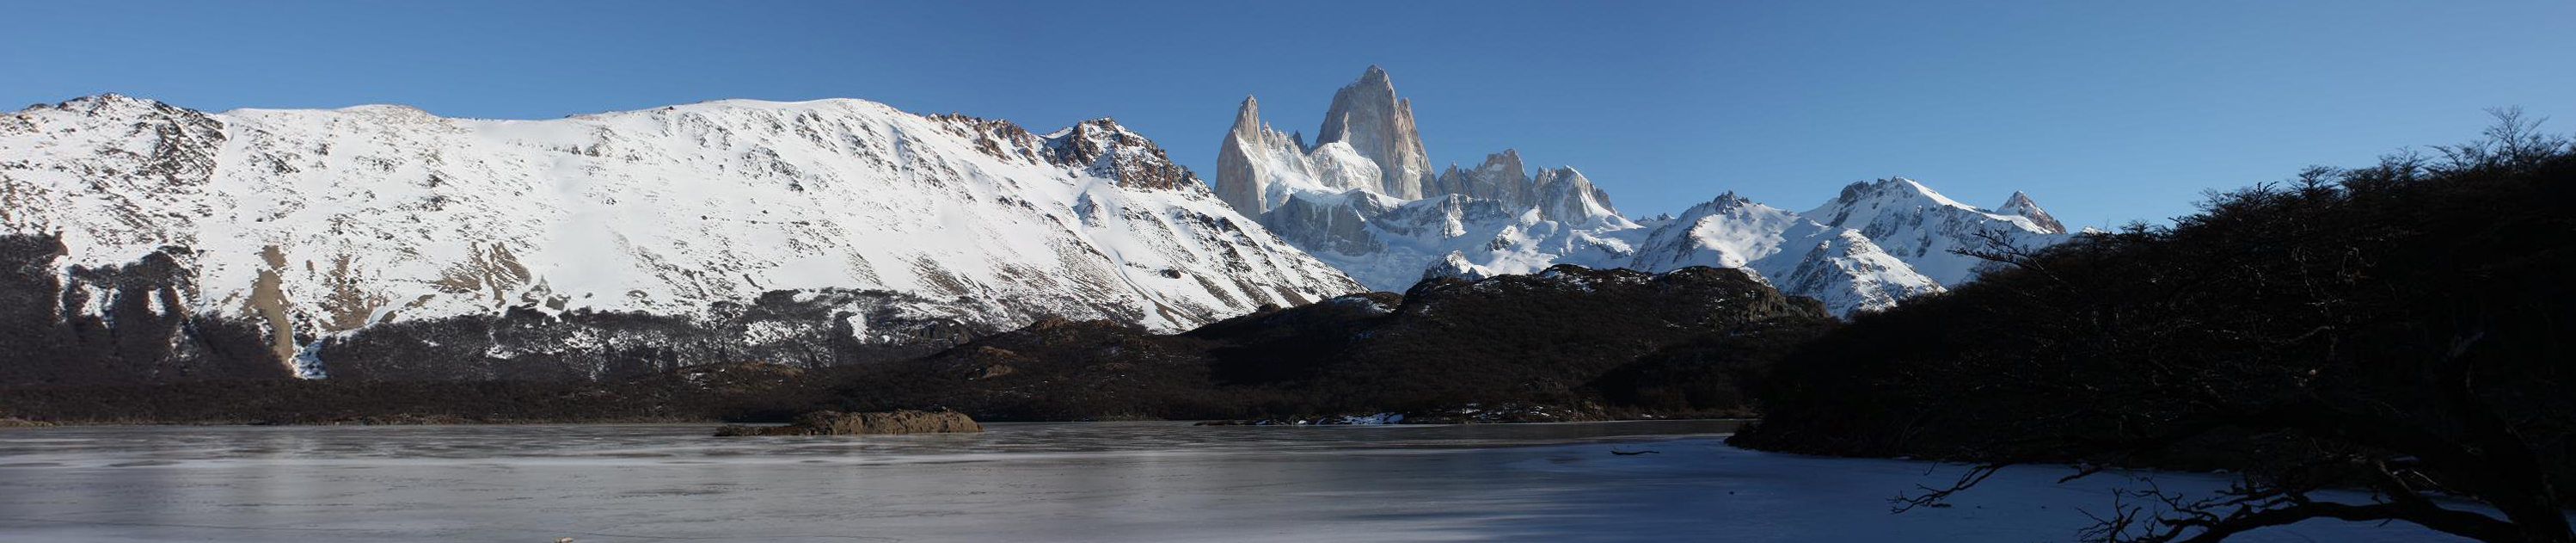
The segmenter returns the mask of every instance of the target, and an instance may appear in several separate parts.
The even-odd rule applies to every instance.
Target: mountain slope
[[[306,376],[328,372],[331,340],[373,327],[520,311],[548,315],[626,313],[742,324],[744,307],[775,292],[814,315],[754,326],[736,344],[770,337],[832,335],[863,343],[911,343],[1009,329],[1045,316],[1112,320],[1173,332],[1271,304],[1293,305],[1359,290],[1358,285],[1236,213],[1149,141],[1103,118],[1041,135],[1002,121],[911,114],[859,99],[786,103],[734,100],[535,121],[442,118],[401,106],[208,113],[106,94],[0,115],[0,225],[15,235],[55,235],[68,250],[53,267],[112,265],[172,247],[187,247],[190,287],[177,305],[192,315],[246,319],[261,324],[277,357],[303,357]],[[535,345],[552,353],[583,346]]]

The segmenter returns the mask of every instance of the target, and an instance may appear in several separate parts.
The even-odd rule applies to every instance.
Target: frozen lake
[[[2066,541],[2089,522],[2077,508],[2104,506],[2118,476],[2054,485],[2062,468],[2032,467],[2007,471],[1949,507],[1889,515],[1887,498],[1920,484],[1944,485],[1962,468],[1922,462],[1817,458],[1734,449],[1721,443],[1734,424],[1717,420],[1578,424],[1297,427],[1199,427],[1163,422],[990,424],[986,433],[900,436],[712,438],[710,425],[310,427],[93,427],[0,430],[0,541],[494,541],[744,541],[767,542],[924,541]],[[2313,522],[2247,536],[2244,541],[2444,540],[2408,526]],[[2166,489],[2220,484],[2212,475],[2163,474]],[[1618,457],[1612,451],[1654,450],[1659,453]]]

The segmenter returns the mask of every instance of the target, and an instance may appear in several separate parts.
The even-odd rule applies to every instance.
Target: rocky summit
[[[1431,179],[1430,165],[1415,124],[1410,100],[1398,97],[1386,71],[1371,65],[1358,80],[1340,89],[1331,102],[1315,142],[1320,145],[1346,142],[1360,156],[1379,166],[1380,180],[1376,187],[1379,191],[1401,198],[1417,198],[1425,195],[1425,186]]]

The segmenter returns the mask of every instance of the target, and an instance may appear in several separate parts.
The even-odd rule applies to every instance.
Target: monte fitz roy
[[[9,381],[71,383],[199,377],[591,381],[745,360],[818,368],[917,358],[1038,323],[1097,320],[1161,335],[1376,290],[1403,293],[1433,279],[1469,286],[1566,264],[1660,274],[1702,266],[1740,270],[1748,281],[1823,302],[1817,314],[1852,315],[1974,280],[1981,260],[1958,253],[2000,243],[2029,249],[2070,239],[2066,229],[2020,192],[1993,209],[1965,204],[1903,177],[1851,184],[1823,205],[1798,213],[1723,193],[1676,216],[1625,217],[1606,191],[1572,167],[1531,169],[1513,149],[1436,169],[1388,73],[1374,67],[1337,92],[1315,136],[1275,130],[1252,98],[1242,102],[1220,148],[1214,180],[1203,181],[1143,136],[1104,118],[1041,134],[1001,120],[905,113],[877,103],[843,99],[793,103],[729,100],[546,120],[447,119],[402,106],[204,112],[111,93],[0,115],[0,287]],[[1383,312],[1401,301],[1360,296],[1344,300]],[[1569,272],[1566,281],[1657,281]]]

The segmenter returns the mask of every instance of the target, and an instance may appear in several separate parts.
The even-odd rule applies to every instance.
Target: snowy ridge
[[[1390,180],[1406,179],[1416,156],[1401,152],[1379,155],[1339,150],[1338,142],[1312,148],[1262,122],[1255,102],[1247,97],[1221,149],[1215,191],[1246,214],[1255,214],[1273,231],[1374,289],[1400,292],[1427,275],[1472,278],[1539,271],[1558,263],[1659,272],[1696,265],[1747,269],[1787,293],[1821,298],[1837,314],[1890,307],[1906,297],[1936,292],[1974,278],[1981,262],[1952,251],[1981,248],[1992,238],[2028,248],[2063,241],[2067,234],[2031,198],[2017,191],[1998,211],[1969,206],[1904,177],[1854,184],[1826,205],[1802,214],[1754,203],[1729,193],[1675,217],[1629,220],[1611,206],[1608,194],[1571,167],[1529,171],[1517,150],[1492,154],[1474,168],[1449,167],[1413,193],[1367,182],[1371,170]],[[1387,101],[1396,113],[1400,122],[1373,125],[1397,132],[1391,139],[1356,141],[1363,144],[1400,142],[1390,149],[1419,148],[1408,100],[1397,100],[1385,71],[1372,66],[1358,81],[1340,90],[1327,120],[1327,133],[1350,111],[1368,111]],[[1383,155],[1404,163],[1352,164]]]
[[[1546,218],[1539,208],[1514,210],[1498,202],[1459,195],[1445,195],[1408,202],[1374,212],[1355,206],[1340,208],[1334,212],[1359,219],[1355,229],[1337,228],[1326,236],[1339,242],[1312,251],[1317,258],[1341,268],[1374,289],[1400,292],[1430,274],[1469,277],[1535,273],[1562,262],[1598,267],[1619,267],[1633,252],[1633,236],[1620,234],[1636,230],[1632,224],[1614,215],[1594,218],[1591,227]],[[1266,222],[1293,229],[1284,232],[1313,232],[1297,215],[1274,212],[1264,217]],[[1426,274],[1426,268],[1437,264],[1456,273]],[[1314,236],[1291,236],[1292,242]]]
[[[325,337],[387,322],[506,311],[626,311],[686,316],[772,292],[830,289],[892,291],[921,315],[1010,328],[1042,316],[1113,319],[1171,332],[1272,304],[1292,305],[1360,290],[1350,279],[1238,214],[1148,140],[1104,118],[1039,136],[1003,121],[908,114],[878,103],[844,99],[792,103],[732,100],[534,121],[443,118],[404,106],[204,113],[141,99],[106,94],[0,115],[0,227],[21,234],[58,233],[70,251],[62,266],[121,264],[168,245],[192,249],[196,291],[186,293],[188,311],[261,321],[287,357]],[[893,340],[845,316],[854,337]]]
[[[2067,232],[2064,225],[2043,210],[2026,194],[2016,190],[2001,207],[1996,208],[1996,213],[2007,215],[2021,216],[2029,219],[2045,233],[2062,234]]]
[[[1946,286],[1971,281],[1985,261],[1953,251],[1984,249],[1987,236],[2023,247],[2045,246],[2066,240],[2062,229],[2053,232],[2030,217],[1986,210],[1955,201],[1913,180],[1899,177],[1848,185],[1836,199],[1801,215],[1830,227],[1857,230],[1881,248],[1912,266],[1915,271]],[[2032,213],[2046,217],[2025,194],[2017,199]]]
[[[1819,298],[1840,315],[1853,310],[1886,308],[1907,297],[1942,291],[1944,285],[1918,273],[1906,262],[1889,254],[1860,232],[1831,227],[1795,213],[1752,202],[1727,192],[1711,202],[1696,205],[1649,235],[1630,266],[1642,270],[1666,270],[1695,265],[1751,270],[1786,293]]]

